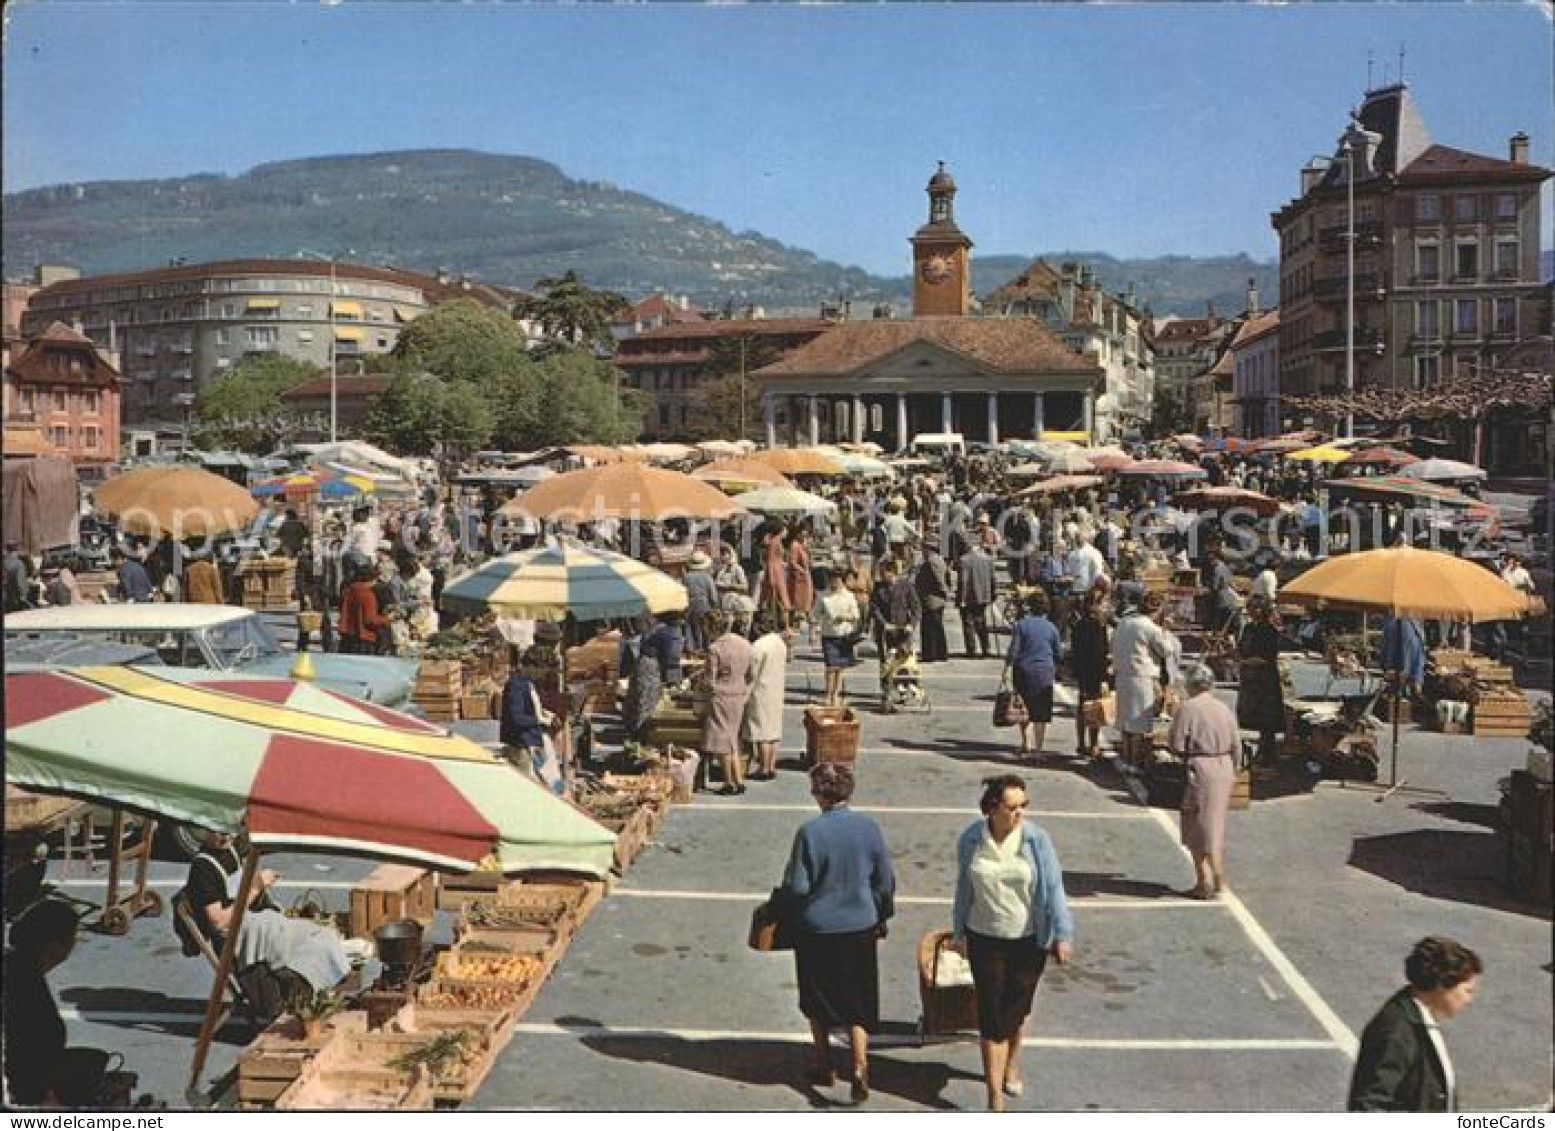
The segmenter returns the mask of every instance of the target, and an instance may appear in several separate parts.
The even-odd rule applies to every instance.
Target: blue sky
[[[266,160],[436,146],[543,157],[575,177],[608,181],[843,262],[894,274],[907,269],[906,236],[927,210],[923,187],[937,159],[946,159],[960,186],[956,215],[982,255],[1072,249],[1127,255],[1246,253],[1268,260],[1277,254],[1267,215],[1295,194],[1301,164],[1330,151],[1367,84],[1367,50],[1374,52],[1373,85],[1397,76],[1399,42],[1406,44],[1405,74],[1434,141],[1501,157],[1517,129],[1530,133],[1534,161],[1552,164],[1551,18],[1539,3],[1496,3],[902,6],[898,5],[541,6],[512,5],[20,2],[4,8],[4,186],[7,191],[62,182],[241,172]],[[1551,237],[1547,184],[1544,241]]]

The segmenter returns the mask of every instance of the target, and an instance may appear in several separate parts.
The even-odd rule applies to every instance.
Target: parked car
[[[296,657],[282,649],[266,624],[255,611],[231,606],[166,603],[140,604],[78,605],[21,611],[7,616],[4,622],[7,653],[24,642],[70,639],[83,644],[118,644],[150,649],[162,665],[185,668],[207,668],[222,673],[277,678],[287,678]],[[409,704],[419,664],[411,659],[322,653],[311,656],[318,684],[354,698],[402,710]],[[81,666],[91,660],[56,666]]]

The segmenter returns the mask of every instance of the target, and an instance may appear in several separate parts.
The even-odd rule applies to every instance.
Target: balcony
[[[1376,221],[1360,221],[1355,226],[1356,243],[1358,247],[1380,246],[1382,238],[1382,225]],[[1346,224],[1319,229],[1318,240],[1320,247],[1344,246],[1348,230]]]
[[[1356,328],[1354,336],[1354,346],[1357,351],[1369,351],[1380,355],[1385,348],[1385,337],[1379,329],[1361,326]],[[1342,329],[1315,333],[1312,340],[1313,349],[1319,352],[1345,351],[1346,345],[1346,332]]]
[[[1357,301],[1369,301],[1385,299],[1387,293],[1385,277],[1381,273],[1369,272],[1355,275],[1355,294]],[[1347,294],[1347,276],[1339,275],[1315,280],[1311,289],[1314,300],[1320,302],[1344,301]]]

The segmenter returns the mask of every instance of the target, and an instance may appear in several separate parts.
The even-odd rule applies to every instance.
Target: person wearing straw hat
[[[686,646],[689,651],[700,652],[706,651],[711,639],[708,627],[708,614],[718,606],[717,590],[710,571],[712,563],[710,557],[700,549],[690,555],[682,582],[687,592],[687,604],[685,624]]]
[[[1183,681],[1187,699],[1175,713],[1168,738],[1168,748],[1185,763],[1185,781],[1181,804],[1181,840],[1193,857],[1197,883],[1186,895],[1195,900],[1213,900],[1225,886],[1224,857],[1227,813],[1236,775],[1236,756],[1241,746],[1236,717],[1228,707],[1213,696],[1214,675],[1205,665],[1194,663],[1184,668]]]

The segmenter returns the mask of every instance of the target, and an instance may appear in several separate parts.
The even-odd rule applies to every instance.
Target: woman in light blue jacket
[[[1004,1110],[1003,1095],[1020,1096],[1024,1091],[1018,1055],[1037,986],[1049,956],[1062,966],[1072,958],[1073,924],[1066,903],[1059,861],[1047,833],[1024,817],[1029,800],[1021,777],[1006,775],[986,780],[980,807],[986,818],[969,826],[958,839],[953,929],[956,940],[964,943],[976,987],[981,1050],[990,1112]]]

